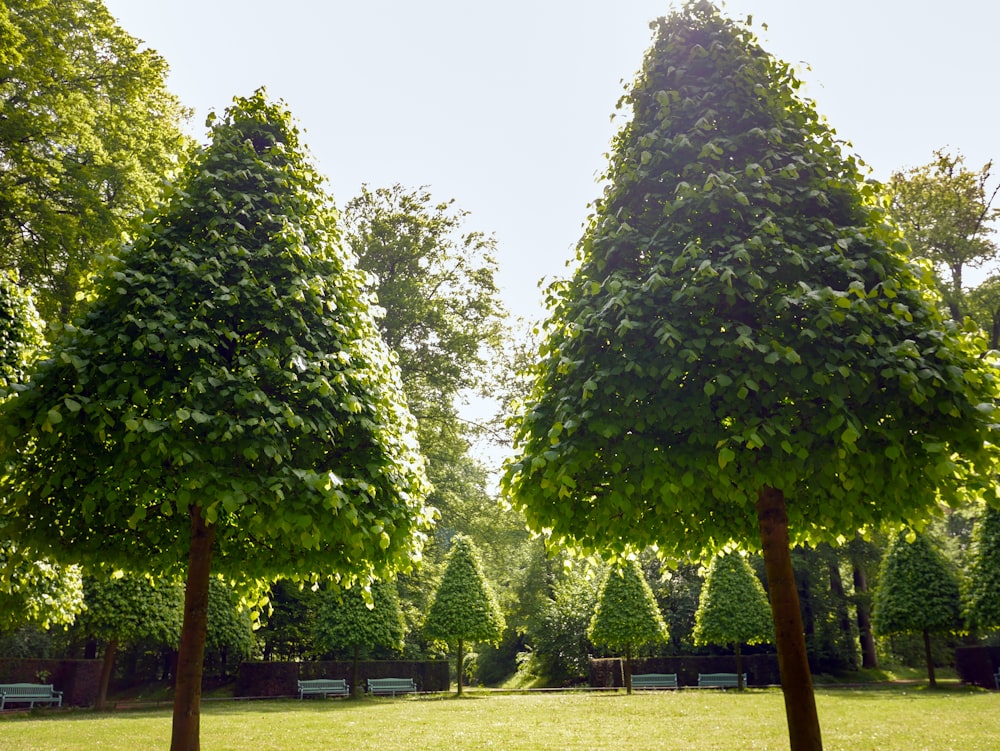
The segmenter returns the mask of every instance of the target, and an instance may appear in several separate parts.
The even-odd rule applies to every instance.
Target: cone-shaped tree
[[[489,583],[484,574],[479,554],[470,538],[457,534],[452,541],[452,547],[445,558],[445,571],[434,595],[423,629],[426,637],[456,645],[457,695],[463,694],[463,679],[464,645],[473,642],[499,642],[505,626],[505,620]]]
[[[599,551],[657,544],[668,554],[704,556],[731,543],[748,550],[755,536],[763,549],[792,750],[813,751],[822,744],[789,552],[789,543],[837,539],[884,518],[920,519],[940,492],[949,499],[957,486],[992,481],[996,380],[993,366],[939,311],[929,272],[908,262],[905,244],[877,201],[877,193],[798,90],[790,68],[762,50],[746,26],[727,20],[708,2],[697,0],[655,24],[655,40],[623,105],[632,112],[613,144],[604,189],[582,237],[572,278],[549,288],[549,316],[532,387],[515,434],[516,457],[505,468],[504,489],[535,529],[549,531],[553,540]]]
[[[588,629],[588,638],[594,643],[625,650],[626,657],[625,672],[625,685],[628,695],[632,690],[632,648],[651,643],[665,642],[668,638],[668,630],[651,589],[637,561],[629,560],[608,569],[599,589],[597,606]]]
[[[357,667],[361,648],[385,647],[397,651],[402,651],[405,635],[405,623],[395,582],[376,581],[371,584],[369,600],[359,586],[340,592],[331,590],[324,592],[317,609],[313,639],[315,648],[323,652],[350,648],[353,659],[349,682],[355,695],[362,693],[357,678]]]
[[[695,615],[694,644],[715,644],[732,645],[736,656],[737,688],[744,689],[741,653],[741,646],[772,642],[774,630],[768,598],[761,583],[745,558],[740,553],[729,553],[713,558],[706,573]]]
[[[986,630],[1000,629],[1000,509],[988,506],[975,526],[971,560],[966,581],[965,603],[967,624],[973,629]]]
[[[893,540],[883,562],[874,601],[873,617],[876,630],[885,635],[910,632],[920,633],[923,637],[930,688],[937,687],[930,643],[930,633],[955,631],[961,626],[960,609],[960,585],[957,575],[948,562],[925,534],[917,534],[910,540],[904,531]]]
[[[235,102],[211,127],[211,141],[185,168],[177,185],[134,242],[99,271],[92,302],[76,325],[67,329],[21,393],[2,407],[2,518],[11,535],[70,559],[169,573],[186,570],[186,599],[175,699],[172,751],[197,749],[201,677],[210,571],[216,569],[244,579],[329,573],[346,580],[387,572],[410,561],[427,517],[423,466],[393,360],[379,336],[354,258],[340,243],[334,215],[317,174],[309,165],[288,112],[258,93]]]

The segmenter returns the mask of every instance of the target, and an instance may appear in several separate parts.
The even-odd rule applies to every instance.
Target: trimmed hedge
[[[102,660],[10,659],[0,659],[0,683],[16,683],[20,682],[53,684],[56,690],[63,692],[63,706],[89,706],[94,704],[98,695]]]
[[[994,674],[1000,667],[1000,647],[970,646],[968,647],[960,647],[955,650],[955,662],[958,675],[963,683],[990,689],[995,689]]]
[[[297,680],[329,678],[350,680],[353,663],[349,661],[316,661],[312,662],[244,662],[240,664],[234,693],[236,697],[264,697],[297,696]],[[358,683],[365,686],[368,678],[412,678],[421,692],[446,692],[450,690],[449,664],[446,660],[432,661],[358,661]]]
[[[678,687],[698,686],[698,673],[735,672],[735,656],[679,656],[675,657],[662,657],[633,660],[633,674],[654,673],[678,673]],[[781,685],[777,654],[742,655],[743,670],[747,673],[749,686]],[[624,686],[624,674],[623,661],[619,658],[591,658],[589,684],[595,688],[616,688]]]

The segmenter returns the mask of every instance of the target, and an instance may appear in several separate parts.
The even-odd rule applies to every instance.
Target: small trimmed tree
[[[233,588],[217,577],[210,579],[205,650],[206,654],[218,656],[218,668],[221,675],[226,677],[231,658],[241,661],[252,654],[254,646],[253,616],[250,609]]]
[[[211,142],[188,162],[167,199],[127,247],[100,267],[85,315],[65,331],[24,389],[0,408],[0,522],[11,537],[68,559],[132,569],[140,565],[156,576],[182,575],[186,582],[185,617],[179,649],[171,751],[197,751],[209,584],[213,570],[241,582],[324,575],[363,582],[411,565],[431,517],[424,504],[428,488],[412,418],[406,406],[397,367],[376,326],[366,278],[340,240],[336,216],[318,175],[307,160],[289,111],[258,93],[235,101],[221,118],[211,117]]]
[[[772,642],[774,633],[770,605],[764,588],[744,556],[736,552],[730,552],[713,558],[707,571],[695,616],[694,639],[695,644],[731,644],[735,653],[738,691],[744,689],[741,646]]]
[[[885,635],[910,632],[922,633],[930,688],[936,687],[936,683],[930,636],[931,632],[949,632],[960,628],[960,587],[957,575],[942,553],[935,548],[927,535],[901,532],[892,542],[883,562],[875,595],[873,617],[876,630]]]
[[[323,593],[316,613],[313,639],[315,650],[323,652],[348,648],[352,654],[352,664],[350,684],[355,695],[363,693],[358,682],[357,668],[361,650],[382,647],[397,651],[402,651],[405,635],[405,624],[395,582],[374,581],[367,595],[359,586],[343,591],[329,590]]]
[[[966,587],[964,600],[966,621],[970,628],[980,630],[1000,629],[1000,508],[986,507],[974,530],[972,554],[966,579]]]
[[[625,672],[625,685],[628,695],[632,690],[632,649],[646,644],[664,642],[668,639],[668,630],[651,589],[637,561],[627,560],[609,568],[599,588],[597,606],[588,629],[588,638],[594,643],[625,650],[626,661]]]
[[[426,637],[456,645],[457,693],[460,697],[463,693],[464,645],[474,642],[498,643],[505,627],[505,620],[491,587],[485,576],[479,555],[472,540],[464,535],[456,535],[452,541],[452,547],[446,557],[444,574],[434,596],[423,629]]]

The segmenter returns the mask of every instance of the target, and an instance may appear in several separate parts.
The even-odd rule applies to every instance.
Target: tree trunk
[[[822,741],[794,575],[791,563],[786,506],[783,492],[766,486],[759,494],[756,505],[773,619],[791,751],[822,751]]]
[[[734,646],[736,666],[737,682],[737,690],[740,691],[744,690],[744,684],[742,664],[741,645],[739,642],[735,642]]]
[[[103,657],[98,695],[96,701],[96,710],[102,710],[106,708],[107,694],[113,670],[114,663],[117,650],[117,638],[110,638],[106,645]]]
[[[923,637],[928,674],[929,684],[929,688],[933,689],[937,687],[936,682],[933,659],[931,649],[930,634],[928,630],[924,628],[923,633]]]
[[[457,647],[457,695],[462,697],[463,689],[463,672],[464,668],[463,663],[463,640],[458,638]]]
[[[878,662],[871,620],[867,580],[864,568],[855,560],[853,566],[853,580],[855,592],[855,600],[859,637],[862,653],[862,668],[878,669]]]
[[[191,533],[189,561],[185,593],[183,621],[176,672],[171,751],[200,751],[200,706],[204,652],[207,632],[208,595],[212,555],[215,533],[214,525],[207,525],[198,505],[192,505],[190,509],[191,523]]]
[[[631,695],[632,691],[632,665],[631,642],[626,642],[626,653],[625,676],[624,676],[627,695]]]
[[[351,668],[350,677],[351,695],[355,698],[359,698],[364,694],[358,682],[358,665],[360,653],[360,645],[355,643],[353,653],[353,660]]]

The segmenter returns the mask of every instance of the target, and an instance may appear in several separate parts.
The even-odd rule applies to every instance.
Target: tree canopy
[[[1000,508],[986,507],[975,527],[971,559],[966,579],[967,585],[964,598],[967,622],[970,627],[980,629],[1000,629]]]
[[[180,128],[188,113],[166,88],[167,64],[154,50],[140,49],[140,43],[119,27],[100,0],[13,0],[0,6],[0,100],[4,114],[0,124],[0,258],[7,269],[16,269],[22,281],[35,289],[44,319],[67,321],[92,257],[116,244],[133,219],[155,203],[164,179],[174,173],[190,143]]]
[[[395,582],[376,581],[371,584],[369,600],[358,586],[342,592],[331,590],[324,592],[317,608],[314,637],[316,649],[321,652],[363,648],[383,647],[398,651],[402,649],[405,632],[405,626]]]

